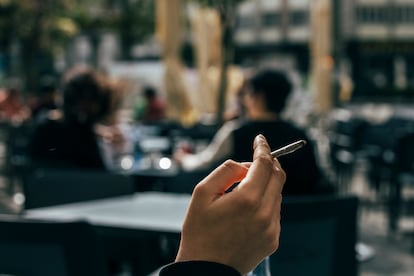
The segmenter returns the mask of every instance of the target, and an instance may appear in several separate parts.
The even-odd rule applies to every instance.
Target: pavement
[[[388,223],[386,206],[373,190],[369,189],[365,176],[365,168],[363,163],[355,169],[350,185],[350,192],[356,194],[360,198],[361,204],[359,210],[359,242],[367,246],[372,256],[364,261],[360,262],[360,276],[414,276],[414,249],[414,234],[414,216],[403,215],[399,221],[398,226],[398,231],[395,233],[390,233],[387,228]],[[404,193],[405,197],[411,196],[414,200],[414,187],[404,187]]]

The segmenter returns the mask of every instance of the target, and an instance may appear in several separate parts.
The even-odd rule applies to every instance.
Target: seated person
[[[281,194],[286,176],[277,159],[270,156],[270,148],[264,136],[258,135],[254,140],[253,162],[245,163],[238,163],[230,160],[221,165],[197,185],[194,191],[183,226],[179,249],[174,263],[164,266],[160,273],[161,276],[185,275],[245,275],[252,270],[267,256],[271,255],[278,247],[281,227],[280,222],[280,214],[282,198]],[[239,185],[230,192],[225,192],[230,186],[240,181]]]
[[[34,166],[70,167],[74,168],[107,169],[98,142],[98,137],[102,136],[109,137],[117,137],[116,142],[123,140],[113,133],[108,133],[108,127],[100,127],[100,123],[111,118],[119,106],[119,101],[115,101],[116,95],[119,91],[117,85],[106,77],[96,72],[92,69],[86,66],[76,66],[64,74],[63,81],[63,105],[61,111],[51,111],[45,119],[40,122],[35,126],[34,131],[29,148],[29,153]]]
[[[175,158],[185,171],[189,171],[214,167],[225,159],[232,159],[239,162],[246,162],[252,154],[250,145],[256,135],[263,134],[267,139],[271,147],[275,149],[301,139],[305,140],[309,143],[305,147],[294,154],[280,158],[281,165],[289,176],[283,194],[312,194],[320,192],[320,185],[325,180],[316,160],[313,144],[304,131],[291,123],[282,119],[281,115],[292,89],[291,83],[283,72],[270,69],[257,72],[246,82],[242,97],[242,102],[246,113],[244,119],[229,121],[221,127],[213,139],[212,143],[202,152],[195,154],[189,154],[182,152],[175,153]]]
[[[59,105],[59,97],[58,90],[56,86],[54,78],[49,76],[45,76],[40,80],[39,96],[38,101],[32,109],[32,119],[36,120],[36,119],[40,118],[45,114],[52,110],[58,109]]]
[[[21,95],[20,85],[17,80],[11,80],[9,85],[4,89],[0,89],[0,121],[4,121],[9,123],[18,125],[26,121],[30,118],[31,113],[29,108],[25,104]]]
[[[165,119],[165,111],[166,107],[164,102],[153,87],[148,86],[143,88],[143,99],[140,99],[136,104],[135,115],[134,113],[135,120],[139,121],[145,124],[158,123]]]

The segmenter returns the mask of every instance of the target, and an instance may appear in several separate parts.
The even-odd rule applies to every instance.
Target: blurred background
[[[0,102],[2,174],[0,186],[1,213],[16,214],[23,210],[25,198],[23,184],[30,161],[26,150],[36,110],[43,101],[45,79],[57,87],[56,106],[62,98],[58,83],[66,70],[77,64],[86,64],[125,84],[119,119],[124,125],[141,127],[140,134],[133,132],[134,142],[146,135],[151,137],[147,152],[164,152],[165,143],[171,140],[155,139],[154,130],[139,117],[139,105],[144,87],[152,87],[165,105],[164,120],[190,131],[180,135],[179,146],[195,153],[206,147],[217,129],[237,112],[237,94],[246,75],[259,68],[272,67],[285,70],[295,86],[284,116],[305,129],[316,143],[317,155],[321,166],[340,193],[353,193],[362,201],[358,219],[359,240],[364,241],[361,246],[360,275],[414,275],[414,157],[414,138],[408,138],[414,131],[414,1],[407,0],[150,0],[0,0]],[[121,170],[129,170],[136,160],[121,159]],[[147,178],[157,190],[163,190],[162,181]],[[204,126],[195,133],[193,126]],[[167,162],[165,167],[175,167]]]

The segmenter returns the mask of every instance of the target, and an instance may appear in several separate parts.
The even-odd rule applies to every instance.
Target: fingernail
[[[265,141],[266,139],[265,138],[262,134],[258,134],[256,137],[256,139]]]

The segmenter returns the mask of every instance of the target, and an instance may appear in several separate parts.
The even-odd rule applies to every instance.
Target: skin
[[[264,136],[258,135],[254,142],[254,154],[252,163],[239,163],[229,160],[222,164],[196,186],[187,213],[183,226],[179,251],[176,257],[176,261],[199,260],[217,262],[233,267],[243,275],[250,271],[267,256],[276,251],[279,245],[280,225],[280,211],[282,198],[281,194],[286,177],[278,161],[270,155],[270,148]],[[241,183],[230,192],[224,193],[232,184],[237,182]]]
[[[266,99],[263,93],[257,92],[256,94],[252,93],[251,88],[247,87],[242,99],[244,105],[246,110],[246,115],[248,119],[253,120],[273,120],[278,118],[278,114],[274,112],[267,110]]]

